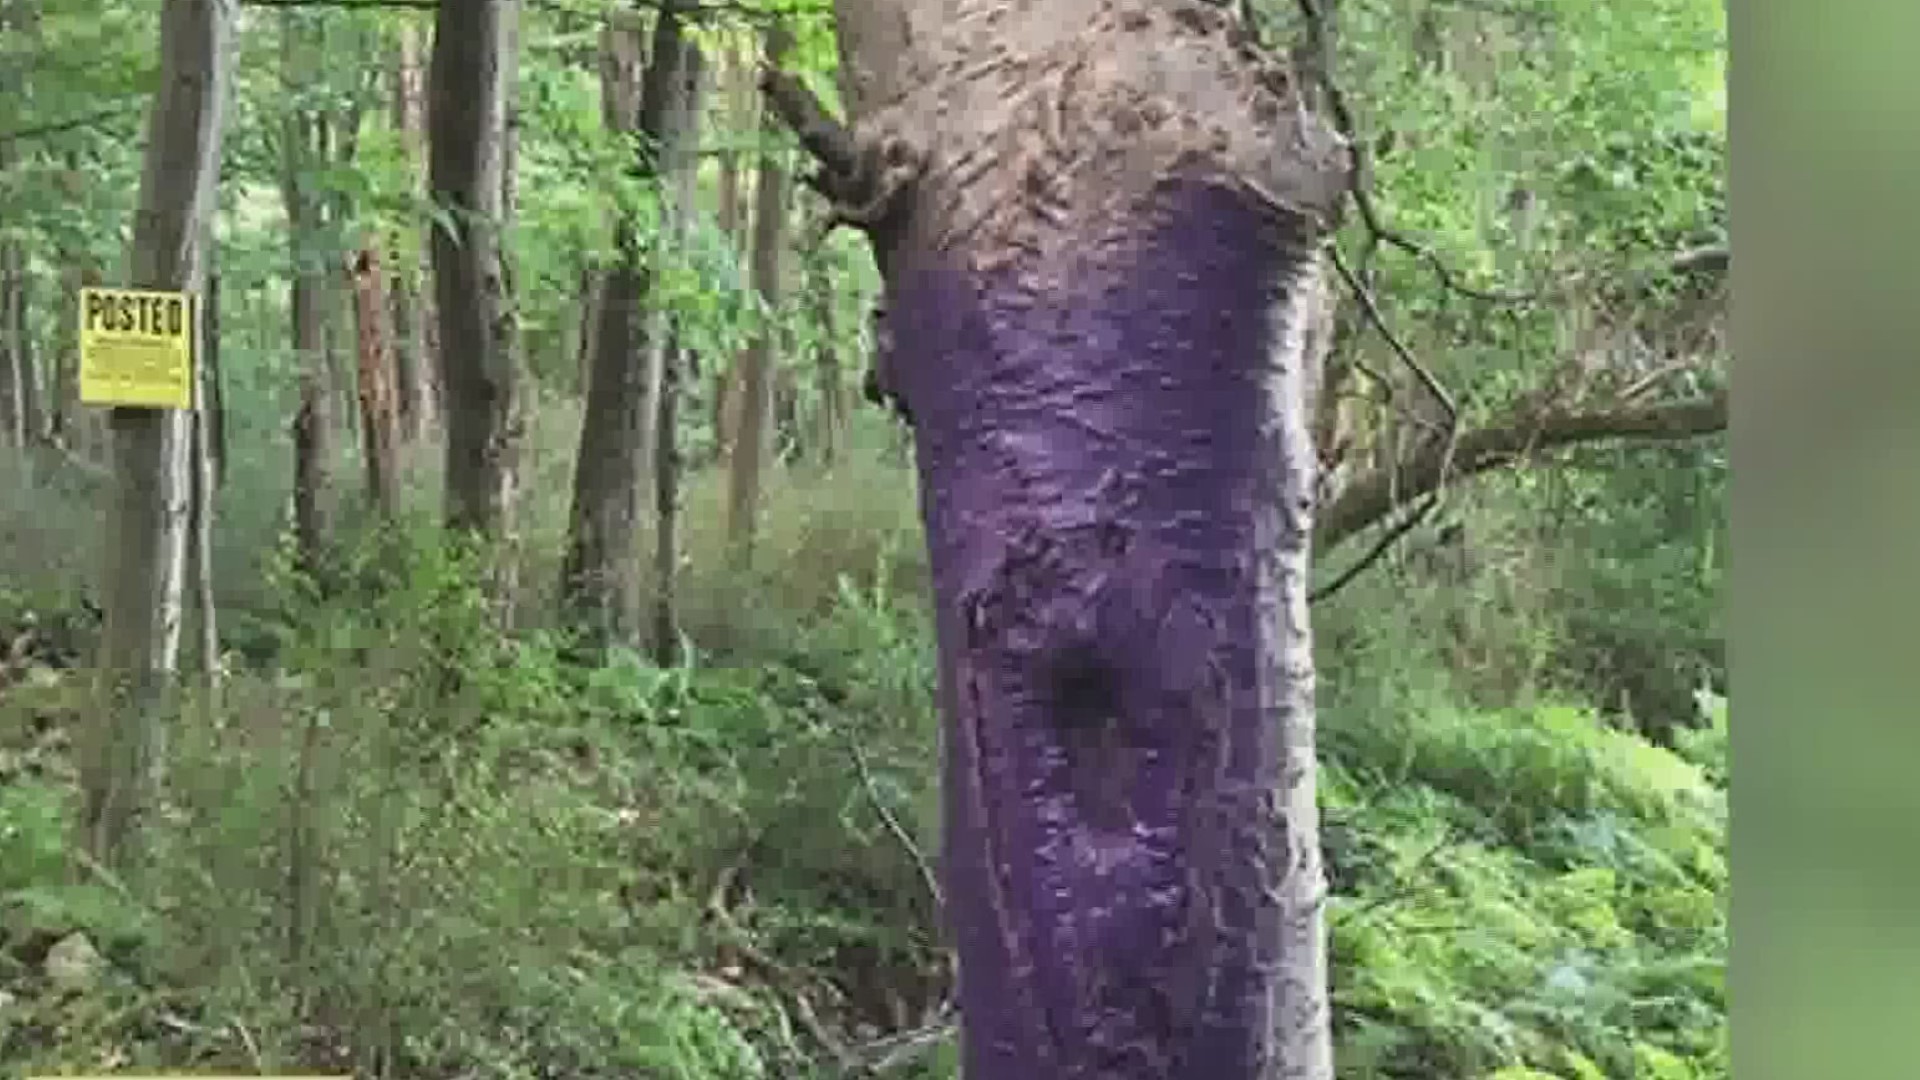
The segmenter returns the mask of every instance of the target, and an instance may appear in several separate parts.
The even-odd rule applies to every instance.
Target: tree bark
[[[1230,12],[1191,0],[1066,0],[1031,6],[993,0],[837,0],[843,96],[856,122],[849,140],[778,77],[765,84],[826,169],[825,188],[864,219],[886,289],[884,391],[911,415],[933,577],[945,731],[945,899],[959,959],[964,1076],[1330,1080],[1332,1068],[1315,775],[1307,569],[1313,485],[1304,312],[1321,301],[1319,249],[1344,190],[1344,148],[1300,103],[1291,80],[1259,60]]]
[[[191,573],[198,619],[198,654],[201,674],[208,689],[216,688],[220,681],[220,655],[217,608],[213,586],[213,535],[216,516],[217,474],[224,470],[224,450],[220,447],[221,405],[218,389],[219,313],[219,277],[209,269],[200,312],[200,334],[195,407],[192,414],[190,498],[191,514]],[[210,265],[216,260],[211,250],[207,259]]]
[[[433,233],[431,246],[446,403],[446,522],[454,530],[471,532],[491,543],[504,542],[511,527],[521,441],[519,360],[514,352],[514,316],[508,304],[502,237],[508,66],[504,53],[512,39],[510,24],[517,16],[517,0],[490,3],[440,5],[437,10],[429,76],[429,174],[433,199],[446,216]]]
[[[786,197],[786,178],[782,151],[769,149],[762,155],[756,181],[751,260],[752,284],[768,313],[768,322],[738,359],[739,373],[737,418],[734,425],[729,470],[726,535],[730,561],[743,571],[751,562],[771,418],[777,325],[772,321],[779,308]],[[768,62],[777,66],[793,41],[787,28],[776,23],[765,32],[765,50]],[[767,111],[762,124],[763,135],[771,140],[779,137],[779,118]]]
[[[679,406],[686,375],[687,355],[677,317],[670,319],[662,342],[659,384],[654,428],[653,471],[655,506],[654,590],[651,638],[653,659],[662,668],[678,663],[679,624],[677,614],[681,456],[679,448]],[[685,45],[681,115],[675,127],[681,134],[665,167],[674,184],[669,242],[683,243],[697,212],[698,146],[704,87],[704,61],[695,41]]]
[[[382,289],[383,278],[377,250],[371,243],[358,252],[353,270],[357,340],[357,385],[361,418],[362,446],[370,504],[384,522],[396,520],[400,505],[400,475],[399,462],[400,420],[395,400],[393,361],[385,324],[386,305]]]
[[[405,438],[410,442],[419,441],[436,422],[439,395],[436,358],[432,346],[434,323],[429,293],[422,285],[430,238],[425,231],[417,235],[422,242],[412,258],[401,258],[402,239],[394,238],[393,282],[391,286],[399,400]],[[414,195],[426,194],[426,122],[421,50],[417,31],[410,23],[400,26],[394,90],[395,123],[408,166]]]
[[[576,459],[567,554],[563,563],[561,591],[569,621],[596,647],[637,635],[639,564],[637,557],[639,502],[644,457],[651,452],[660,347],[665,321],[651,294],[656,268],[648,264],[633,225],[624,219],[615,226],[621,259],[608,279],[601,305],[602,320]],[[683,65],[688,54],[677,10],[668,6],[656,22],[635,128],[641,145],[634,172],[643,180],[659,179],[662,152],[672,153],[683,132],[671,129],[687,120]]]
[[[744,253],[749,214],[742,198],[741,151],[730,149],[719,154],[717,224],[733,253]],[[730,459],[737,411],[737,382],[740,371],[737,356],[715,358],[710,413],[716,460],[723,461]],[[753,127],[754,101],[750,80],[751,68],[748,60],[729,48],[721,53],[720,79],[727,129],[739,133]]]
[[[24,306],[18,301],[23,279],[21,251],[18,242],[0,243],[0,447],[23,449],[30,444],[35,433],[30,417],[33,373],[25,348],[27,337],[22,321]],[[0,173],[4,173],[8,163],[0,156]],[[0,144],[0,155],[6,152],[6,144]]]
[[[282,128],[282,191],[286,214],[290,266],[288,303],[298,382],[298,403],[291,427],[294,477],[292,495],[296,560],[301,571],[319,581],[325,578],[334,517],[331,476],[334,458],[333,379],[327,351],[324,258],[320,241],[322,203],[312,186],[311,176],[323,147],[320,121],[310,113],[290,109]],[[300,13],[289,11],[282,24],[282,69],[290,89],[307,83],[306,57],[312,45],[301,32]]]
[[[600,48],[602,127],[610,134],[625,134],[634,131],[640,109],[643,44],[640,27],[628,12],[610,12],[602,32]],[[591,393],[591,372],[597,355],[602,303],[610,271],[590,267],[583,273],[579,365],[582,396]]]
[[[814,360],[820,398],[817,426],[818,456],[822,465],[831,468],[839,458],[844,438],[847,410],[837,334],[833,273],[835,262],[830,248],[823,243],[807,266],[807,284],[818,336]]]
[[[98,672],[107,701],[99,711],[83,759],[83,826],[86,848],[95,859],[118,868],[129,858],[137,825],[149,804],[164,743],[156,704],[177,666],[187,537],[189,414],[180,411],[116,409],[111,418],[115,488],[108,512],[110,543],[103,599],[105,618]],[[130,283],[136,287],[197,291],[204,281],[220,159],[233,8],[229,0],[166,0],[160,16],[160,74],[147,129],[146,151],[130,254]]]

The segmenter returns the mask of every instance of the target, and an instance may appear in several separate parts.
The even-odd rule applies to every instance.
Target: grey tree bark
[[[887,292],[878,390],[911,418],[933,579],[945,730],[945,897],[959,962],[963,1072],[971,1080],[1053,1077],[1331,1080],[1332,1062],[1315,780],[1313,670],[1307,607],[1314,468],[1306,405],[1313,377],[1307,324],[1323,295],[1319,252],[1346,190],[1346,153],[1337,136],[1309,113],[1287,68],[1263,55],[1230,10],[1194,0],[836,0],[843,93],[854,124],[846,131],[789,77],[762,84],[824,166],[821,187],[868,235]]]
[[[816,423],[817,453],[822,466],[831,468],[839,458],[845,435],[847,408],[846,392],[837,336],[838,330],[833,289],[833,271],[836,265],[831,247],[823,243],[808,261],[806,269],[806,285],[818,335],[814,360],[820,398]]]
[[[288,297],[292,342],[297,364],[298,400],[291,426],[294,471],[292,498],[296,556],[301,571],[318,579],[324,579],[335,515],[332,475],[336,455],[335,384],[326,341],[325,256],[320,240],[322,204],[312,182],[324,145],[321,122],[307,109],[289,109],[281,129],[281,186],[286,215],[289,262]],[[282,74],[290,90],[305,86],[312,77],[311,58],[315,45],[305,30],[302,12],[288,11],[282,16]]]
[[[418,234],[423,242],[416,258],[401,259],[401,240],[396,236],[390,292],[396,354],[396,379],[405,441],[417,442],[436,424],[439,398],[437,362],[432,345],[433,320],[430,297],[423,285],[430,237],[424,232]],[[394,74],[394,118],[414,181],[413,192],[418,195],[426,194],[425,170],[426,124],[423,67],[418,33],[412,25],[401,25]]]
[[[473,533],[491,543],[505,541],[511,528],[522,436],[520,361],[513,349],[515,317],[508,302],[502,236],[508,65],[506,56],[518,10],[517,0],[489,3],[449,3],[437,7],[429,75],[429,179],[432,196],[444,216],[432,234],[432,260],[446,408],[446,521],[451,529]]]
[[[744,257],[746,233],[750,225],[750,214],[743,198],[742,153],[736,149],[723,149],[719,155],[717,224],[733,250]],[[726,130],[737,132],[749,130],[755,122],[757,100],[752,92],[750,60],[731,47],[720,52],[719,78]],[[713,442],[716,459],[723,462],[731,457],[738,402],[739,357],[715,357],[710,405]]]
[[[776,326],[766,326],[739,357],[738,408],[732,434],[728,481],[726,533],[730,561],[742,568],[749,565],[757,529],[762,477],[772,419],[773,369],[778,337]],[[751,282],[769,314],[779,311],[781,284],[781,261],[786,213],[786,173],[781,150],[769,149],[762,156],[756,180],[752,227]],[[766,32],[764,48],[768,63],[778,66],[793,41],[787,28],[774,23]],[[762,123],[763,135],[772,140],[781,135],[779,118],[768,111]]]
[[[221,403],[218,386],[220,335],[220,298],[218,274],[212,270],[214,241],[210,238],[206,283],[200,306],[199,364],[196,373],[196,403],[191,417],[190,488],[191,575],[198,621],[198,655],[201,673],[208,689],[219,686],[221,671],[217,606],[213,584],[213,543],[218,485],[217,475],[223,468],[223,451],[219,448]]]
[[[655,662],[663,668],[678,663],[679,625],[677,614],[679,539],[679,510],[682,464],[679,441],[680,402],[687,379],[688,350],[675,318],[670,318],[658,349],[659,379],[655,417],[652,472],[655,507],[654,585],[651,645]],[[670,246],[684,240],[697,213],[698,144],[705,85],[705,64],[696,42],[688,41],[683,62],[681,112],[675,126],[683,134],[673,145],[665,170],[674,184],[669,242]]]
[[[601,322],[576,459],[567,551],[563,564],[561,592],[569,620],[594,648],[620,639],[632,643],[638,631],[639,501],[645,458],[652,450],[653,415],[656,410],[665,317],[652,293],[655,272],[632,224],[622,219],[615,228],[621,259],[607,279],[600,305]],[[685,65],[688,51],[677,10],[669,5],[657,20],[634,129],[640,140],[640,156],[633,171],[646,182],[660,179],[663,155],[674,154],[687,120]]]
[[[104,696],[82,757],[83,826],[86,849],[105,865],[120,866],[130,856],[137,823],[149,805],[164,744],[157,704],[178,663],[187,536],[189,413],[177,411],[119,409],[110,417],[114,482],[108,514],[110,543],[102,598],[105,618],[98,669]],[[214,212],[231,49],[232,0],[165,0],[160,17],[160,63],[158,84],[147,126],[147,146],[130,252],[129,281],[135,287],[197,291],[204,285],[210,219]]]
[[[639,116],[644,42],[638,21],[625,11],[610,13],[602,32],[599,55],[603,128],[609,133],[622,134],[632,132]],[[598,337],[602,315],[601,307],[610,271],[591,267],[583,273],[579,357],[580,382],[583,396],[591,393],[592,369],[598,353]]]

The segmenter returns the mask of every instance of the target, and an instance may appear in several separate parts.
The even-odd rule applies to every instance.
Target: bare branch
[[[1348,585],[1376,563],[1397,542],[1428,516],[1438,502],[1438,492],[1429,492],[1401,520],[1385,530],[1368,551],[1329,583],[1310,592],[1309,603],[1319,602],[1332,596]]]
[[[1340,135],[1346,138],[1350,160],[1349,191],[1368,235],[1368,257],[1379,242],[1393,246],[1426,263],[1445,287],[1461,295],[1488,302],[1509,304],[1526,303],[1539,298],[1539,292],[1510,293],[1478,289],[1464,283],[1435,251],[1409,235],[1385,225],[1371,198],[1371,171],[1365,140],[1359,137],[1353,113],[1333,73],[1333,45],[1326,29],[1325,18],[1317,0],[1296,0],[1307,27],[1307,45],[1314,58],[1313,67]]]
[[[145,101],[127,103],[80,116],[8,131],[0,131],[0,144],[63,133],[79,129],[99,126],[107,121],[134,115],[147,106]]]
[[[1337,495],[1321,513],[1316,526],[1316,543],[1323,553],[1391,514],[1406,496],[1420,497],[1434,492],[1449,472],[1464,478],[1523,461],[1553,450],[1586,443],[1617,440],[1678,442],[1722,432],[1728,426],[1729,406],[1725,389],[1704,396],[1643,406],[1623,406],[1587,411],[1554,411],[1520,417],[1464,433],[1457,440],[1450,471],[1443,446],[1429,440],[1396,464],[1372,471]]]

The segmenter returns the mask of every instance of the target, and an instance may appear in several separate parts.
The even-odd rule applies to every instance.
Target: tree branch
[[[63,133],[74,130],[98,126],[107,121],[133,115],[146,107],[146,102],[129,102],[118,106],[63,120],[6,131],[0,131],[0,144]]]
[[[1705,396],[1650,405],[1585,411],[1552,411],[1465,432],[1452,442],[1451,465],[1447,460],[1447,444],[1429,440],[1391,467],[1374,470],[1337,494],[1321,512],[1316,528],[1316,546],[1322,554],[1391,514],[1405,500],[1430,494],[1446,478],[1464,478],[1525,460],[1552,450],[1585,443],[1618,440],[1676,442],[1707,436],[1727,429],[1729,410],[1725,389]]]

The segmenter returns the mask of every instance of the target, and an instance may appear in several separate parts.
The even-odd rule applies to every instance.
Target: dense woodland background
[[[192,604],[182,690],[167,701],[164,791],[133,869],[93,863],[72,843],[112,491],[102,413],[76,401],[76,289],[124,282],[156,62],[156,6],[93,0],[0,0],[0,1069],[345,1069],[390,1076],[951,1077],[950,971],[938,928],[938,726],[909,428],[862,397],[878,284],[861,237],[827,224],[792,136],[764,111],[755,72],[767,51],[832,99],[832,19],[821,4],[527,0],[505,24],[507,136],[487,183],[503,220],[500,307],[462,330],[428,272],[430,246],[460,234],[429,190],[429,125],[457,119],[430,99],[434,14],[426,5],[257,0],[240,8],[209,292],[210,605]],[[1342,1077],[1691,1080],[1727,1077],[1726,666],[1721,621],[1726,520],[1724,20],[1712,0],[1339,0],[1323,23],[1334,109],[1367,152],[1366,204],[1339,237],[1343,296],[1317,427],[1328,479],[1316,606],[1336,1023]],[[450,426],[492,407],[515,447],[517,482],[499,504],[444,465]],[[465,396],[443,353],[479,325],[513,389],[508,402]],[[1299,7],[1267,0],[1250,6],[1270,46],[1316,61]],[[505,541],[480,553],[443,531],[451,521]]]

